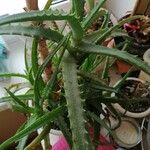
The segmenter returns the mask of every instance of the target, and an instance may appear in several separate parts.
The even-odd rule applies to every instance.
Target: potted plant
[[[131,102],[131,103],[126,106],[121,104],[122,105],[117,104],[113,104],[114,108],[120,112],[121,113],[129,117],[138,118],[142,118],[148,116],[150,113],[150,105],[148,101],[144,101],[144,100],[140,102],[134,101],[134,99],[140,97],[140,99],[144,99],[149,98],[150,91],[149,90],[149,84],[142,80],[137,78],[130,77],[128,78],[127,78],[121,86],[120,89],[126,96],[127,94],[129,98],[130,96]]]
[[[48,135],[51,128],[59,128],[65,137],[71,149],[80,150],[88,150],[97,149],[99,142],[99,137],[100,125],[104,126],[112,134],[111,130],[102,120],[99,116],[104,112],[101,103],[105,103],[113,112],[118,120],[120,120],[117,112],[112,107],[111,103],[121,100],[111,98],[111,93],[113,92],[117,93],[123,97],[123,96],[119,91],[114,88],[109,86],[105,81],[108,76],[109,61],[110,57],[118,58],[128,62],[149,74],[150,74],[150,69],[143,61],[128,53],[114,48],[109,48],[101,45],[108,37],[125,23],[138,18],[142,18],[142,16],[133,16],[121,21],[116,25],[108,28],[108,21],[109,16],[107,10],[101,9],[106,0],[98,1],[95,5],[90,7],[90,11],[85,17],[84,12],[84,5],[83,1],[72,1],[72,8],[70,13],[58,10],[53,10],[49,9],[52,0],[48,0],[44,10],[41,11],[37,10],[8,16],[0,20],[0,34],[14,34],[28,36],[33,38],[31,54],[31,67],[26,58],[27,49],[25,47],[25,59],[26,69],[25,74],[1,74],[0,76],[12,76],[25,78],[30,84],[29,88],[25,94],[21,95],[16,94],[9,89],[6,90],[10,96],[1,98],[1,102],[8,101],[12,104],[12,109],[22,112],[27,114],[28,118],[27,122],[21,127],[15,135],[0,145],[1,150],[6,149],[12,142],[19,142],[18,147],[19,150],[24,149],[26,150],[33,149],[44,139],[45,143],[45,149],[50,149]],[[65,20],[70,27],[69,32],[65,33],[57,28],[46,27],[42,21],[50,21],[55,24],[55,21],[61,21]],[[97,31],[88,34],[87,31],[97,17],[105,15],[102,28]],[[26,140],[28,135],[39,128],[43,128],[42,132],[27,146],[25,146]],[[102,56],[105,61],[101,79],[94,71],[94,68],[101,62]],[[19,22],[26,22],[28,21],[32,21],[32,25],[26,26],[13,24]],[[93,139],[88,131],[91,127],[94,128]],[[47,43],[49,41],[49,48],[48,50]],[[43,63],[39,64],[39,59]],[[28,102],[32,104],[30,106]],[[88,1],[90,5],[90,0]]]

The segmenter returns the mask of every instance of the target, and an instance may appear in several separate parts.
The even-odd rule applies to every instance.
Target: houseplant
[[[48,139],[47,141],[49,130],[57,126],[63,133],[71,149],[80,150],[89,150],[96,149],[99,135],[100,125],[104,125],[111,134],[111,131],[99,116],[103,111],[101,108],[101,103],[105,103],[113,112],[118,119],[120,117],[112,107],[111,103],[121,101],[126,102],[121,99],[111,99],[111,93],[113,92],[118,93],[119,97],[123,96],[117,89],[108,86],[105,81],[107,74],[109,57],[119,58],[132,64],[149,74],[150,74],[150,69],[143,61],[124,51],[120,51],[116,49],[100,46],[105,39],[118,29],[126,22],[128,22],[137,18],[142,18],[142,16],[136,16],[130,17],[109,28],[107,26],[107,21],[109,16],[107,11],[103,9],[100,9],[106,0],[102,0],[96,3],[96,5],[90,7],[90,12],[84,17],[84,4],[82,0],[77,1],[72,0],[72,6],[71,13],[67,13],[63,11],[48,9],[52,0],[48,0],[44,11],[33,11],[9,16],[0,20],[0,34],[12,34],[23,35],[33,37],[33,41],[31,53],[31,66],[28,65],[28,60],[25,58],[26,70],[25,74],[1,74],[0,76],[12,76],[25,78],[30,83],[29,90],[23,95],[17,95],[10,90],[12,89],[6,89],[6,90],[10,96],[1,98],[1,102],[8,101],[12,104],[12,108],[27,114],[28,118],[27,122],[21,127],[15,135],[0,145],[1,150],[6,149],[11,143],[19,141],[18,148],[19,150],[24,149],[35,149],[36,145],[40,143],[43,138],[45,142],[46,149],[50,149]],[[66,20],[70,27],[70,31],[63,34],[63,30],[53,30],[49,27],[46,29],[42,22],[45,20],[56,21]],[[92,34],[87,34],[87,30],[95,20],[97,16],[100,16],[105,14],[105,17],[102,28]],[[93,68],[99,64],[101,55],[106,61],[101,80],[98,75],[93,74]],[[28,134],[29,134],[41,127],[43,127],[42,133],[31,143],[25,148],[24,148]],[[47,49],[46,40],[50,41],[49,45],[50,49],[47,56],[42,61],[44,62],[40,65],[38,62],[38,43],[40,46],[40,54],[42,55],[43,50]],[[28,21],[32,21],[33,25],[26,26],[13,24],[19,22],[26,22]],[[87,131],[91,126],[94,127],[94,134],[93,141]],[[43,71],[46,75],[46,80],[43,80]],[[32,101],[32,105],[28,106],[28,100]],[[27,51],[25,47],[25,55]],[[41,41],[44,46],[41,46]]]
[[[122,86],[121,88],[122,92],[126,93],[129,97],[133,97],[130,99],[135,102],[133,104],[131,101],[131,104],[127,106],[121,106],[118,104],[113,104],[113,105],[116,109],[117,110],[123,114],[129,117],[137,118],[141,118],[145,117],[150,114],[150,111],[149,102],[147,101],[144,102],[144,101],[136,104],[136,102],[134,100],[135,97],[139,97],[142,98],[143,96],[149,98],[149,84],[148,84],[143,80],[136,78],[130,77],[128,78],[127,78],[125,82],[120,86]]]

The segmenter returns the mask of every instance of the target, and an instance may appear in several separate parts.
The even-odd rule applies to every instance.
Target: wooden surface
[[[150,16],[150,0],[137,0],[136,4],[133,11],[133,15],[137,15],[142,14],[140,15],[144,15],[148,16],[146,15]]]
[[[38,10],[38,0],[26,0],[26,5],[28,10]]]
[[[26,121],[26,117],[22,114],[17,112],[12,112],[11,110],[7,109],[7,110],[0,112],[0,143],[1,143],[15,134],[19,127]]]

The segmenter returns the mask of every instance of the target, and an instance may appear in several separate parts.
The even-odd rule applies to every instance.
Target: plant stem
[[[94,0],[86,0],[86,2],[90,11],[94,8]]]
[[[41,38],[39,41],[39,49],[40,57],[42,61],[43,63],[44,61],[48,55],[49,53],[48,48],[46,42],[46,40]],[[45,81],[47,82],[50,78],[53,72],[52,69],[52,64],[50,61],[47,66],[46,64],[45,71]]]
[[[47,134],[44,139],[44,144],[45,150],[50,150],[51,147],[50,142],[49,134]]]
[[[107,56],[105,62],[104,68],[102,74],[102,79],[104,79],[108,78],[108,74],[109,62],[109,56]]]
[[[80,22],[83,18],[84,10],[84,1],[82,0],[72,0],[72,2],[73,10],[77,18],[79,18]]]
[[[40,145],[40,142],[44,139],[47,134],[49,134],[50,128],[49,124],[48,126],[46,126],[40,134],[23,150],[31,150],[36,148],[39,143]],[[49,148],[50,150],[50,147]]]
[[[50,9],[49,8],[51,5],[53,0],[47,0],[47,2],[45,6],[44,5],[44,10]]]
[[[127,78],[135,68],[133,67],[130,68],[130,69],[124,76],[120,81],[121,82],[118,82],[117,86],[116,84],[114,88],[117,90],[119,90],[122,85],[123,85]]]

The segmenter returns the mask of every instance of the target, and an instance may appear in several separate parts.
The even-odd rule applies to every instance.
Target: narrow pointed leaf
[[[68,36],[67,36],[63,38],[52,52],[48,55],[43,63],[39,68],[36,75],[34,86],[35,95],[35,99],[36,105],[40,105],[39,104],[41,98],[41,95],[39,90],[39,86],[38,85],[40,77],[42,74],[44,70],[47,65],[52,59],[53,57],[56,53],[64,44],[68,38]]]
[[[26,70],[28,73],[29,69],[28,58],[28,53],[27,55],[28,50],[26,45],[26,41],[25,43],[24,52],[24,57]]]
[[[110,48],[105,47],[93,44],[83,42],[79,47],[78,45],[78,50],[85,53],[103,54],[104,55],[111,56],[117,58],[118,58],[125,61],[130,64],[131,64],[147,73],[150,75],[150,67],[143,61],[135,56],[124,51],[119,51],[118,49]]]
[[[6,73],[4,74],[0,74],[0,77],[18,77],[26,79],[28,79],[28,77],[26,75],[17,73]]]
[[[84,13],[84,1],[82,0],[72,0],[74,13],[75,13],[76,17],[79,18],[80,22],[82,20]]]
[[[99,1],[90,13],[83,22],[82,25],[83,28],[86,29],[94,22],[95,18],[95,16],[98,12],[101,7],[102,7],[106,0],[99,0]]]
[[[45,29],[41,27],[33,27],[31,26],[27,27],[20,25],[15,26],[11,25],[7,25],[9,26],[4,26],[2,27],[1,25],[0,30],[0,35],[19,35],[33,37],[38,37],[36,38],[42,37],[46,39],[47,39],[51,40],[55,42],[59,42],[63,37],[64,36],[59,33],[50,29]]]
[[[15,96],[23,101],[27,100],[31,100],[35,97],[34,96],[33,94],[29,94],[25,95],[17,95]],[[12,101],[12,97],[11,96],[7,96],[5,97],[1,97],[0,99],[0,103],[7,102],[8,102]]]
[[[12,15],[5,17],[0,20],[0,25],[8,24],[11,23],[20,22],[31,21],[35,21],[39,22],[47,20],[67,20],[70,25],[72,29],[73,35],[76,38],[74,39],[79,39],[79,38],[81,39],[83,35],[83,31],[81,26],[78,20],[72,15],[70,15],[65,12],[60,11],[59,13],[59,10],[43,10],[41,11],[34,11],[21,13]],[[82,10],[81,9],[81,4],[80,2],[78,9]]]

